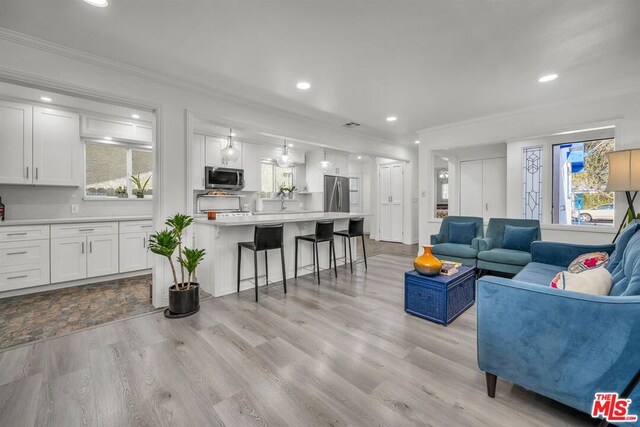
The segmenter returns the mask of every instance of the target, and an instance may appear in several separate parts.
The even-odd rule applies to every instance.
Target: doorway
[[[404,164],[400,162],[396,163],[380,164],[378,169],[379,183],[379,213],[378,217],[379,235],[379,240],[393,242],[403,242],[403,186]]]

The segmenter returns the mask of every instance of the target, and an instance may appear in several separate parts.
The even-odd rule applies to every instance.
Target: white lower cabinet
[[[142,270],[149,268],[149,256],[147,248],[148,238],[148,232],[137,232],[133,233],[120,235],[120,273]]]
[[[0,243],[0,292],[48,284],[50,280],[49,275],[49,239],[45,240],[19,241],[4,242]]]
[[[51,283],[56,283],[115,274],[119,271],[119,258],[118,223],[76,224],[55,225],[51,226]]]
[[[86,248],[87,244],[85,236],[57,238],[51,240],[51,283],[57,283],[87,278],[87,257]]]

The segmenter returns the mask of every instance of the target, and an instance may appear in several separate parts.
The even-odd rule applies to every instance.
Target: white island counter
[[[219,218],[211,221],[204,218],[196,218],[195,223],[196,227],[195,238],[196,247],[206,250],[205,260],[198,270],[198,280],[202,289],[216,297],[236,292],[237,288],[237,242],[253,241],[255,225],[284,223],[284,248],[287,280],[294,278],[295,252],[295,236],[315,233],[315,221],[324,220],[334,220],[334,231],[347,230],[349,218],[369,216],[369,214],[355,213],[297,212],[256,215],[252,216]],[[243,248],[243,259],[241,271],[241,290],[254,288],[253,253]],[[312,272],[312,245],[308,242],[299,242],[298,277]],[[272,250],[268,252],[269,268],[269,283],[282,281],[279,250]],[[329,243],[320,243],[319,248],[320,269],[327,269],[329,262]],[[263,286],[265,282],[265,254],[261,251],[258,255],[259,285]],[[339,266],[344,263],[344,254],[343,239],[337,236],[335,243]],[[353,240],[352,247],[354,261],[357,254],[357,247],[362,244]],[[348,269],[338,268],[338,274],[350,274]],[[325,274],[329,280],[328,271],[321,271],[321,281]]]

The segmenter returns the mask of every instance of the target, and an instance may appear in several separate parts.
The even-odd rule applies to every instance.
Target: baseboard
[[[71,287],[103,282],[107,281],[127,278],[149,274],[153,271],[150,269],[137,271],[90,278],[67,282],[44,285],[7,291],[0,293],[0,299],[10,297],[30,294]]]

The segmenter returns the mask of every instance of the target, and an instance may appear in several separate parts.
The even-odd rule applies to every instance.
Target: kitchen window
[[[279,167],[276,163],[268,162],[263,162],[261,165],[261,191],[267,193],[278,193],[280,186],[291,187],[295,184],[295,166],[289,167]]]
[[[608,174],[608,163],[606,154],[615,150],[614,138],[610,138],[557,144],[552,146],[553,170],[552,191],[553,199],[552,224],[610,227],[614,225],[614,193],[605,191]]]
[[[148,178],[148,183],[144,192],[145,198],[151,197],[153,192],[153,155],[151,147],[117,143],[109,143],[85,141],[85,198],[111,198],[115,199],[124,198],[136,198],[135,191],[136,187],[130,177],[134,176],[139,177],[143,184]]]

